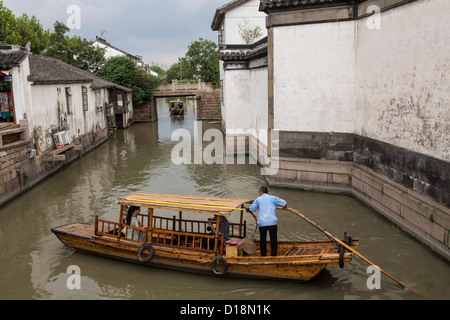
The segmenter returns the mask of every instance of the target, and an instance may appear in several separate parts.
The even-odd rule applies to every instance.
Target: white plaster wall
[[[223,60],[219,62],[220,66],[220,78],[221,84],[220,82],[222,92],[221,93],[221,112],[223,120],[226,122],[227,116],[226,102],[225,102],[227,98],[226,92],[225,73],[224,68],[223,70],[224,66]]]
[[[226,99],[224,105],[226,112],[223,113],[226,126],[227,134],[241,132],[252,133],[255,137],[259,137],[263,143],[267,143],[268,115],[268,85],[267,68],[257,68],[259,69],[241,70],[230,70],[225,73],[224,90]]]
[[[354,108],[355,104],[355,53],[354,49],[355,35],[355,22],[326,23],[295,26],[277,27],[273,29],[274,53],[274,95],[275,129],[290,131],[334,132],[353,132],[355,128]]]
[[[422,0],[381,13],[381,29],[368,29],[366,19],[358,21],[357,64],[357,124],[357,133],[372,138],[444,160],[450,161],[450,6],[450,0]]]
[[[105,59],[108,59],[112,57],[121,56],[126,56],[126,54],[120,51],[114,49],[101,43],[97,42],[95,42],[94,45],[100,48],[105,49]]]
[[[260,0],[251,0],[233,9],[226,13],[224,21],[225,35],[225,44],[245,44],[240,35],[239,36],[239,31],[238,24],[242,22],[244,18],[248,20],[252,26],[260,26],[263,34],[258,40],[263,38],[267,36],[266,21],[266,14],[262,12],[259,12],[259,8]]]
[[[229,130],[235,130],[240,129],[244,130],[251,129],[252,121],[251,122],[252,116],[250,104],[250,74],[248,70],[229,70],[225,72],[224,79],[224,91],[226,99],[225,102],[225,119],[227,134]]]
[[[226,148],[227,154],[251,154],[254,160],[259,160],[263,158],[265,151],[257,146],[261,144],[267,145],[268,112],[267,83],[267,68],[260,68],[251,70],[238,70],[226,71],[224,85],[226,99],[225,106],[225,118]],[[236,142],[234,137],[241,137]],[[245,141],[250,143],[246,145]]]
[[[250,82],[251,86],[250,95],[251,121],[251,127],[256,131],[258,139],[265,144],[267,144],[268,116],[268,68],[258,68],[250,71]]]
[[[82,84],[72,84],[70,85],[43,85],[31,86],[32,106],[29,106],[27,112],[30,123],[30,129],[32,136],[34,130],[40,135],[39,148],[42,153],[53,149],[53,138],[51,134],[56,130],[69,130],[74,138],[78,137],[90,132],[96,132],[106,128],[106,123],[104,111],[97,112],[96,107],[95,94],[91,89],[89,84],[84,84],[88,89],[88,111],[84,112],[82,106]],[[72,88],[72,114],[67,114],[65,91],[66,86]],[[59,88],[60,94],[57,93]]]
[[[16,123],[18,124],[20,120],[24,120],[26,116],[26,106],[31,104],[31,99],[30,86],[27,80],[27,78],[30,72],[29,65],[29,61],[27,57],[19,66],[12,68],[11,72],[13,79],[13,88],[14,100]]]

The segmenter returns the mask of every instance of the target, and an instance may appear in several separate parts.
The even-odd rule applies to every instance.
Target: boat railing
[[[115,238],[120,241],[124,241],[141,245],[145,243],[150,242],[156,245],[172,247],[181,249],[186,248],[199,251],[212,253],[215,252],[216,246],[216,239],[214,235],[191,232],[171,230],[155,227],[151,229],[126,225],[122,225],[118,223],[96,218],[95,229],[95,235]],[[222,234],[217,241],[218,248],[223,255],[224,250],[224,237]],[[160,222],[166,222],[166,218],[162,218]],[[192,221],[200,223],[202,221]],[[169,226],[169,223],[164,226]]]
[[[175,231],[198,234],[209,234],[207,221],[193,220],[188,220],[180,219],[175,216],[171,218],[154,216],[153,219],[153,224],[154,228],[165,230]],[[247,223],[245,220],[242,224],[238,223],[230,223],[230,232],[229,236],[235,238],[245,238],[247,230]],[[215,223],[212,224],[215,226]]]
[[[97,236],[110,237],[117,238],[117,240],[125,240],[130,242],[139,243],[144,243],[146,236],[147,229],[130,226],[126,225],[122,225],[118,223],[100,219],[96,217],[95,226],[95,235]]]
[[[182,249],[188,249],[211,253],[215,252],[215,236],[213,235],[199,234],[183,232],[172,231],[159,229],[154,229],[149,232],[151,232],[153,241],[151,242],[155,245],[162,246],[167,246]],[[221,254],[224,252],[224,238],[222,234],[218,243]]]
[[[113,222],[100,219],[96,216],[95,225],[95,234],[99,236],[110,236],[117,237],[119,236],[120,228],[120,224],[118,223]]]

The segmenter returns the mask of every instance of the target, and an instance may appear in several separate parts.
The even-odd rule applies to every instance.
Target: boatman
[[[275,196],[269,195],[268,188],[264,186],[259,188],[259,198],[256,199],[250,208],[246,208],[247,212],[255,213],[259,209],[258,219],[258,223],[260,234],[261,250],[261,254],[263,257],[267,256],[267,232],[269,232],[271,241],[271,256],[277,256],[278,242],[278,221],[276,214],[277,207],[287,208],[287,203],[286,201]]]

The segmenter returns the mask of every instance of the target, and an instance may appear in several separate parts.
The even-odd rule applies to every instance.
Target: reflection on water
[[[116,221],[118,215],[117,198],[136,192],[152,192],[252,199],[257,198],[257,188],[266,182],[257,165],[174,165],[170,159],[173,147],[178,143],[171,140],[173,130],[183,128],[194,134],[195,116],[195,103],[188,100],[186,116],[176,118],[170,117],[167,101],[158,101],[159,122],[136,124],[129,129],[117,132],[109,141],[15,200],[0,208],[0,240],[3,245],[0,254],[0,299],[195,299],[241,300],[354,299],[413,299],[417,297],[386,278],[382,278],[382,290],[373,291],[367,289],[367,265],[357,257],[343,269],[332,267],[311,282],[305,284],[237,279],[225,279],[143,267],[77,253],[63,246],[49,230],[53,227],[75,222],[93,222],[96,215]],[[308,192],[283,188],[270,188],[271,192],[287,200],[290,207],[298,209],[336,236],[342,237],[345,232],[361,240],[360,252],[404,283],[446,299],[450,298],[450,269],[447,263],[373,211],[350,196]],[[280,240],[327,240],[320,232],[289,213],[279,212]],[[81,290],[68,290],[66,284],[68,278],[67,269],[71,264],[81,267]],[[203,130],[221,127],[218,123],[202,122]],[[253,221],[249,218],[249,233],[254,231]]]

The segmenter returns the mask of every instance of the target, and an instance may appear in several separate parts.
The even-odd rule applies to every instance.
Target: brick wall
[[[200,120],[222,120],[221,109],[220,90],[215,90],[211,93],[204,93],[200,95],[198,102],[198,111],[197,118]]]
[[[80,158],[80,156],[98,146],[108,139],[108,130],[104,129],[95,133],[89,133],[74,140],[74,146],[64,153],[65,157],[63,161],[53,161],[49,160],[49,156],[53,155],[51,151],[36,155],[32,153],[33,147],[31,139],[17,141],[0,147],[0,205],[5,203],[25,191],[71,162]]]
[[[31,172],[30,173],[29,158],[29,154],[31,147],[30,141],[21,141],[2,147],[0,151],[0,199],[3,198],[9,194],[15,194],[28,184]]]

